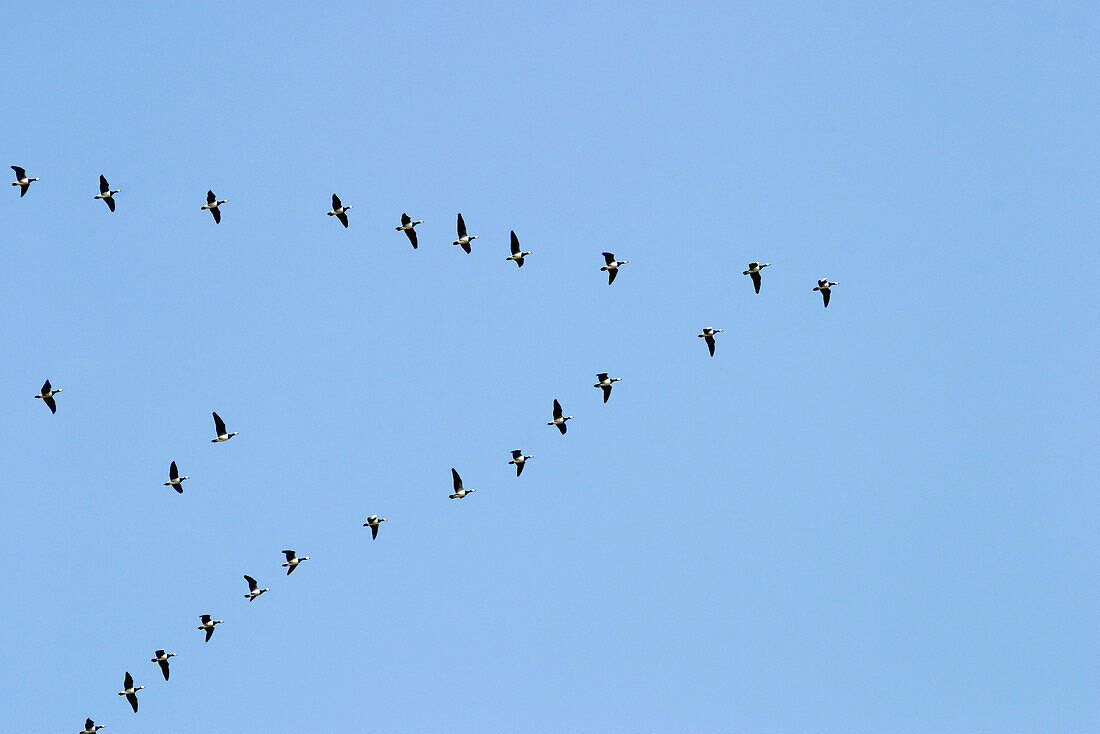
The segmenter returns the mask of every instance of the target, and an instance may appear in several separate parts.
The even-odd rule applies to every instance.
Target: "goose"
[[[386,518],[380,518],[376,515],[373,515],[368,518],[367,522],[362,526],[366,527],[370,527],[372,532],[372,539],[376,539],[380,523],[386,521]]]
[[[12,165],[11,167],[15,173],[16,181],[11,184],[14,186],[20,186],[21,188],[20,197],[24,196],[28,189],[31,182],[40,180],[37,178],[27,178],[25,171],[22,167]]]
[[[516,475],[518,478],[521,474],[525,465],[526,460],[533,457],[533,455],[523,455],[521,450],[517,449],[512,450],[512,459],[507,463],[516,465]]]
[[[524,263],[524,257],[532,253],[530,252],[521,251],[518,239],[514,231],[511,231],[511,242],[510,246],[511,250],[511,255],[505,259],[515,261],[518,267],[522,267]]]
[[[563,436],[567,430],[566,421],[573,419],[573,416],[569,416],[563,417],[563,412],[559,402],[556,398],[553,407],[553,413],[554,419],[546,424],[557,426]]]
[[[142,690],[145,686],[139,686],[135,688],[133,679],[130,673],[126,671],[124,685],[124,690],[118,692],[118,695],[125,696],[132,707],[135,714],[138,710],[138,702],[136,694],[137,690]]]
[[[750,275],[756,292],[759,295],[761,282],[761,276],[760,272],[763,268],[768,267],[771,263],[761,263],[753,262],[748,265],[748,269],[742,273],[745,275]]]
[[[287,549],[282,551],[286,558],[286,562],[280,565],[287,568],[287,575],[289,576],[302,561],[309,560],[309,556],[301,557],[297,557],[294,550]]]
[[[267,588],[259,589],[256,580],[248,575],[244,575],[244,579],[247,581],[250,590],[245,596],[250,602],[270,589]]]
[[[207,203],[200,208],[203,210],[209,210],[212,214],[215,222],[219,224],[221,219],[219,205],[229,202],[226,200],[217,200],[213,190],[208,190],[207,199]]]
[[[210,614],[202,614],[200,617],[202,624],[197,629],[206,631],[205,642],[209,642],[215,629],[215,625],[223,623],[223,620],[212,620]]]
[[[722,332],[722,329],[715,329],[708,327],[702,330],[702,332],[697,336],[705,339],[711,356],[714,356],[715,346],[715,335]]]
[[[92,719],[87,718],[85,724],[84,729],[77,734],[95,734],[100,729],[105,728],[105,725],[96,725]]]
[[[183,493],[182,481],[189,479],[189,476],[180,477],[179,474],[176,462],[174,460],[170,466],[170,481],[164,483],[164,486],[171,486],[179,493]]]
[[[326,213],[330,216],[336,216],[346,229],[349,226],[346,212],[352,208],[352,205],[344,206],[338,196],[334,193],[332,196],[332,211]]]
[[[113,195],[120,192],[120,190],[110,190],[109,185],[105,177],[101,175],[99,179],[100,187],[100,193],[93,198],[104,200],[108,206],[111,212],[115,212],[115,202]]]
[[[49,380],[46,380],[39,395],[33,396],[38,399],[43,399],[45,403],[50,409],[52,413],[56,413],[56,404],[54,398],[55,395],[63,391],[63,388],[52,389]]]
[[[155,650],[155,657],[150,661],[159,663],[165,680],[169,680],[169,658],[177,655],[173,653],[167,653],[163,650]]]
[[[451,499],[460,499],[477,490],[473,489],[465,489],[460,476],[454,468],[452,469],[454,493],[448,496]]]
[[[467,254],[471,253],[471,241],[479,238],[475,235],[467,235],[466,225],[460,212],[457,218],[457,227],[458,239],[451,244],[456,245],[460,245]]]
[[[606,264],[605,266],[601,267],[601,271],[607,271],[609,278],[609,285],[612,284],[615,279],[620,266],[628,263],[628,261],[616,261],[614,254],[610,252],[603,252]]]
[[[597,373],[598,382],[592,387],[602,388],[603,392],[603,402],[606,403],[610,397],[613,382],[621,381],[621,378],[609,378],[608,373],[607,372]]]
[[[213,442],[223,442],[228,440],[239,433],[235,432],[227,433],[224,422],[216,412],[212,413],[214,419],[216,431],[216,438],[210,441]]]
[[[837,282],[831,282],[826,278],[819,279],[817,286],[812,289],[815,291],[820,291],[823,298],[824,308],[828,306],[830,299],[831,292],[830,287],[840,284]]]
[[[414,228],[417,224],[423,223],[423,220],[412,221],[410,217],[405,213],[403,213],[401,219],[402,225],[394,229],[405,231],[414,249],[417,249],[418,245],[417,240],[417,235]]]

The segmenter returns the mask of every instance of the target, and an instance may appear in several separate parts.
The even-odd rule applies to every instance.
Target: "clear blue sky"
[[[291,3],[2,6],[3,167],[17,163],[39,178],[24,199],[4,184],[0,257],[0,503],[6,557],[0,601],[0,710],[10,732],[76,731],[89,715],[111,732],[558,731],[1082,732],[1100,730],[1096,376],[1100,10],[1095,3],[681,3],[498,4],[438,2],[379,8]],[[137,716],[116,694],[127,669],[145,686]],[[450,245],[457,211],[479,237],[470,256]],[[46,378],[64,389],[56,416],[32,397]],[[417,252],[395,228],[403,210],[423,221]],[[611,288],[599,269],[604,249],[630,261]],[[511,228],[533,254],[521,271],[505,260]],[[115,215],[94,198],[100,173],[121,190]],[[546,425],[554,397],[575,417],[565,437]],[[347,231],[326,214],[333,191],[353,206]],[[227,200],[221,226],[200,210],[208,187]],[[760,296],[741,273],[752,259],[770,262]],[[157,647],[178,653],[168,684],[149,660]],[[606,406],[592,385],[602,370],[623,378]],[[191,477],[182,496],[163,486],[172,459]],[[280,567],[283,547],[313,557],[288,579]],[[452,465],[478,493],[449,502]],[[203,611],[225,620],[207,645],[196,627]],[[723,328],[714,359],[695,335],[706,325]],[[240,436],[211,445],[215,409]],[[819,276],[839,281],[827,311],[812,288]],[[507,461],[513,447],[535,455],[518,481]],[[361,525],[372,512],[388,518],[375,542]],[[272,590],[248,604],[244,572]]]

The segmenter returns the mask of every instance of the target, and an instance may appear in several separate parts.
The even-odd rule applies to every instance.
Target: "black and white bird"
[[[831,282],[826,278],[819,279],[817,286],[812,289],[815,291],[820,291],[823,298],[824,307],[828,308],[831,294],[831,287],[840,284],[837,282]]]
[[[270,589],[266,588],[260,589],[255,579],[248,575],[244,575],[244,578],[248,584],[249,588],[249,592],[245,596],[250,602]]]
[[[99,176],[100,193],[93,198],[103,199],[108,206],[111,212],[115,212],[115,205],[114,194],[120,193],[120,190],[111,190],[107,181],[103,175]]]
[[[220,223],[221,218],[219,205],[229,202],[226,200],[217,200],[213,190],[208,190],[207,198],[207,202],[201,209],[210,211],[216,223]]]
[[[228,440],[239,433],[236,432],[228,433],[224,422],[216,412],[212,413],[215,424],[216,438],[210,441],[213,442],[223,442]]]
[[[512,459],[507,463],[516,465],[516,475],[517,477],[521,475],[527,459],[533,458],[533,455],[523,455],[521,449],[512,450]]]
[[[52,389],[51,385],[49,380],[46,380],[39,395],[33,396],[38,399],[43,399],[45,403],[50,409],[52,413],[56,413],[56,402],[55,404],[54,396],[63,391],[63,388]]]
[[[24,169],[21,167],[12,165],[11,167],[15,173],[16,181],[11,184],[14,186],[20,186],[21,188],[20,197],[24,196],[28,189],[31,182],[40,180],[37,178],[28,178]]]
[[[460,499],[475,491],[475,489],[465,489],[460,476],[454,468],[452,469],[454,493],[448,496],[451,499]]]
[[[310,556],[298,557],[296,555],[296,551],[288,549],[282,551],[286,558],[286,562],[280,565],[287,568],[287,575],[289,576],[302,561],[309,560]]]
[[[402,225],[394,229],[405,232],[415,250],[418,246],[417,239],[417,235],[414,228],[418,224],[423,223],[423,220],[412,221],[410,217],[405,213],[403,213],[401,219]]]
[[[710,356],[713,356],[715,351],[715,335],[722,332],[722,329],[714,329],[706,326],[698,336],[705,339],[709,350]]]
[[[524,257],[532,253],[528,251],[521,251],[518,239],[514,231],[511,231],[511,241],[510,243],[511,255],[505,259],[515,261],[518,267],[522,267],[524,263]]]
[[[468,255],[471,251],[471,241],[479,238],[475,235],[468,235],[466,226],[460,212],[457,217],[457,227],[458,239],[451,244],[461,246]]]
[[[593,387],[602,389],[603,393],[603,402],[606,403],[610,396],[612,389],[612,384],[617,381],[621,381],[621,378],[610,378],[607,372],[597,373],[598,382]]]
[[[771,264],[769,263],[761,263],[753,262],[748,265],[748,270],[744,271],[743,274],[751,276],[754,287],[756,293],[759,295],[761,283],[761,270]]]
[[[348,226],[348,220],[346,212],[352,208],[352,205],[343,206],[338,196],[334,193],[332,196],[332,210],[326,214],[330,216],[336,216],[346,229]]]
[[[601,271],[607,271],[609,278],[609,285],[613,283],[617,275],[618,269],[623,265],[628,263],[628,261],[617,261],[613,253],[609,252],[602,252],[606,262],[605,266],[601,267]]]
[[[136,694],[137,690],[142,690],[145,686],[139,686],[135,688],[133,679],[130,673],[126,671],[124,683],[124,689],[117,694],[121,696],[125,696],[135,713],[138,711],[138,702]]]
[[[170,480],[164,483],[164,486],[171,486],[179,493],[183,493],[182,481],[189,479],[189,476],[179,476],[179,472],[175,461],[173,461],[170,466]]]
[[[556,398],[553,405],[553,420],[546,425],[556,426],[564,436],[567,430],[566,421],[573,419],[573,416],[567,416],[563,417],[563,412],[559,402]]]
[[[202,614],[200,617],[202,624],[197,628],[200,630],[205,630],[206,634],[205,639],[205,643],[210,641],[216,625],[224,622],[221,620],[212,620],[211,615],[209,614]]]
[[[163,650],[155,650],[155,657],[150,661],[158,663],[160,667],[165,680],[169,680],[169,676],[170,672],[169,667],[169,658],[176,656],[174,653],[167,653]]]
[[[87,718],[85,724],[84,729],[77,734],[95,734],[100,729],[105,728],[105,725],[96,725],[92,719]]]
[[[387,518],[380,518],[376,515],[368,516],[367,522],[362,525],[365,527],[370,527],[372,532],[372,540],[377,538],[379,526],[381,522],[385,522]]]

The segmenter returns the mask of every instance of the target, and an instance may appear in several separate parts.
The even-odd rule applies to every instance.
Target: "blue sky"
[[[641,6],[636,3],[337,5],[231,3],[0,7],[5,161],[41,178],[24,197],[0,191],[7,246],[0,249],[0,505],[7,557],[0,606],[2,716],[12,732],[76,731],[86,716],[125,732],[464,731],[1076,732],[1100,729],[1097,552],[1097,175],[1099,11],[1094,3],[702,3]],[[145,688],[137,716],[116,693],[128,669]],[[451,246],[458,211],[478,238],[470,256]],[[630,261],[611,288],[599,269],[604,249]],[[121,190],[115,215],[94,198],[100,173]],[[63,389],[55,416],[33,397],[46,377]],[[333,191],[353,206],[347,231],[326,214]],[[565,437],[546,425],[555,397],[574,418]],[[199,209],[209,188],[227,200],[220,226]],[[758,297],[741,272],[752,259],[770,262]],[[418,251],[395,228],[403,211],[421,220]],[[521,271],[505,259],[512,228],[531,255]],[[601,370],[623,378],[606,406],[592,385]],[[178,653],[168,684],[149,660],[157,647]],[[182,496],[163,486],[172,459],[191,477]],[[478,493],[449,502],[452,465]],[[840,282],[826,311],[812,288],[819,276]],[[225,621],[207,645],[196,627],[203,611]],[[240,436],[211,445],[215,409]],[[513,447],[535,455],[519,480],[506,462]],[[704,325],[722,328],[714,359],[696,336]],[[285,578],[281,548],[313,558]],[[245,572],[272,591],[248,604]],[[361,524],[373,513],[388,518],[375,542]]]

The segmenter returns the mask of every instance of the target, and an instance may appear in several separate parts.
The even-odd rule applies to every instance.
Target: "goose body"
[[[224,422],[216,412],[212,413],[215,424],[216,432],[216,438],[211,440],[211,442],[222,442],[227,441],[234,436],[239,434],[236,432],[228,433]]]
[[[255,579],[248,575],[244,575],[244,578],[248,584],[249,588],[249,592],[244,595],[250,602],[270,589],[266,588],[260,589]]]
[[[326,214],[330,216],[336,216],[346,229],[348,226],[348,220],[346,212],[352,208],[352,205],[344,206],[338,196],[334,193],[332,196],[332,210]]]
[[[708,327],[702,330],[702,332],[697,336],[705,339],[709,350],[710,356],[714,356],[715,348],[715,335],[723,331],[720,329],[715,329]]]
[[[460,499],[475,491],[475,489],[467,489],[463,487],[462,479],[455,469],[453,467],[452,470],[454,493],[448,496],[452,499]]]
[[[164,483],[164,486],[171,486],[179,493],[183,492],[182,481],[189,479],[189,476],[179,476],[177,465],[175,461],[173,461],[170,466],[170,480]]]
[[[629,262],[627,261],[617,261],[613,253],[609,252],[602,252],[605,259],[605,266],[601,267],[601,271],[607,271],[609,277],[608,284],[612,284],[616,277],[619,267]]]
[[[819,279],[817,286],[812,289],[815,291],[820,291],[822,295],[824,307],[827,308],[829,304],[831,293],[831,287],[840,284],[837,282],[831,282],[826,278]]]
[[[458,238],[451,244],[461,246],[464,251],[469,254],[471,251],[471,241],[479,238],[475,235],[468,235],[466,226],[460,212],[457,217],[457,230]]]
[[[159,663],[163,676],[166,681],[169,680],[169,658],[176,656],[174,653],[167,653],[163,650],[155,650],[155,657],[150,661],[153,662]]]
[[[553,405],[553,420],[547,423],[547,425],[556,426],[563,435],[565,434],[567,430],[566,421],[573,419],[573,416],[567,416],[563,417],[563,412],[559,402],[556,398]]]
[[[505,259],[515,261],[518,267],[522,267],[524,263],[524,257],[532,253],[528,251],[521,251],[518,239],[514,231],[511,231],[511,241],[510,243],[511,255]]]
[[[28,189],[31,182],[40,180],[37,178],[28,178],[24,169],[21,167],[12,165],[11,167],[15,173],[16,180],[11,184],[14,186],[18,186],[21,188],[20,197],[24,196]]]
[[[208,614],[200,614],[201,624],[197,629],[201,630],[205,630],[206,634],[205,639],[205,643],[210,641],[216,625],[224,622],[221,620],[212,620],[212,615]]]
[[[100,729],[105,728],[105,725],[96,725],[92,719],[87,718],[85,724],[84,729],[77,734],[95,734]]]
[[[423,220],[412,221],[410,217],[405,213],[403,213],[401,219],[402,224],[394,229],[400,231],[404,231],[408,237],[414,249],[417,249],[418,245],[417,240],[417,235],[414,228],[418,224],[423,223]]]
[[[48,406],[52,413],[56,413],[56,403],[53,397],[64,390],[61,388],[53,389],[49,380],[46,380],[39,395],[33,396],[38,399],[43,399],[46,405]]]
[[[286,558],[286,562],[280,565],[287,568],[287,575],[289,576],[300,563],[305,560],[309,560],[309,556],[301,557],[297,557],[295,551],[287,549],[282,551]]]
[[[229,202],[226,200],[217,200],[213,190],[208,190],[207,199],[207,203],[200,208],[203,210],[209,210],[213,216],[215,222],[219,224],[221,219],[219,205]]]
[[[130,673],[126,671],[124,685],[124,689],[117,694],[121,696],[125,696],[135,713],[138,711],[138,702],[136,692],[143,689],[145,686],[138,686],[135,688],[133,679]]]
[[[100,191],[94,198],[99,199],[103,199],[107,204],[111,212],[115,212],[115,205],[114,194],[120,193],[120,190],[111,190],[107,181],[104,176],[101,175],[99,179]]]
[[[533,455],[523,455],[521,450],[517,449],[512,451],[512,459],[507,463],[516,465],[516,475],[517,477],[521,475],[527,459],[533,458]]]
[[[759,295],[761,283],[761,270],[771,264],[769,263],[765,263],[761,264],[756,262],[749,263],[749,265],[747,270],[742,273],[751,277],[754,287],[756,293]]]
[[[380,518],[376,515],[371,515],[368,519],[366,523],[362,526],[371,528],[372,535],[372,539],[376,539],[380,523],[386,521],[386,518]]]
[[[593,387],[602,389],[603,393],[603,402],[606,403],[610,397],[613,382],[621,381],[621,378],[610,378],[606,372],[596,374],[598,381]]]

